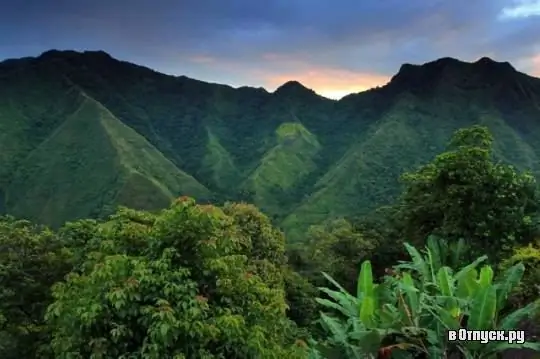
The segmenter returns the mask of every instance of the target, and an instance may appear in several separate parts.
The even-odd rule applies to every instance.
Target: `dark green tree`
[[[349,289],[355,286],[358,267],[364,259],[371,258],[374,254],[377,244],[371,237],[365,236],[362,232],[356,231],[351,223],[343,218],[318,225],[312,226],[307,233],[305,242],[294,246],[290,251],[291,259],[298,271],[316,285],[322,285],[325,281],[320,271],[328,273],[345,285]]]
[[[510,251],[516,243],[525,243],[531,239],[535,226],[534,218],[538,209],[538,201],[535,178],[527,173],[521,173],[509,165],[495,162],[493,155],[493,138],[487,128],[478,126],[457,130],[446,151],[438,156],[430,163],[413,172],[404,174],[405,189],[397,208],[396,222],[400,229],[403,237],[418,244],[430,234],[435,234],[451,241],[460,238],[466,239],[473,250],[471,255],[490,254],[490,259],[496,259],[500,253]]]
[[[60,280],[71,270],[71,253],[66,249],[55,233],[48,229],[34,225],[27,221],[17,220],[11,217],[0,217],[0,358],[15,359],[48,357],[48,348],[50,340],[50,332],[44,320],[44,315],[47,307],[52,301],[50,290],[51,285]]]

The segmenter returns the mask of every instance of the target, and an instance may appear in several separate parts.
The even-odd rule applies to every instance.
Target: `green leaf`
[[[441,292],[443,296],[447,296],[449,297],[453,296],[453,292],[454,284],[453,279],[451,275],[451,270],[450,268],[445,266],[440,268],[437,274],[438,284]]]
[[[483,330],[492,329],[496,311],[497,298],[496,295],[496,288],[493,286],[479,288],[474,298],[469,318],[467,323],[468,329],[475,330]]]
[[[442,245],[441,239],[433,235],[429,235],[427,241],[427,246],[432,254],[432,262],[434,270],[438,271],[444,264],[443,252],[441,248],[441,243]]]
[[[518,327],[521,321],[526,318],[533,317],[537,314],[540,308],[539,301],[534,302],[530,303],[524,307],[516,310],[509,314],[499,321],[497,329],[504,330],[512,330]]]
[[[398,310],[394,305],[390,304],[385,304],[380,308],[382,309],[378,312],[379,318],[379,325],[383,328],[388,328],[394,325],[395,322],[399,319],[400,315],[399,311]]]
[[[439,307],[434,309],[430,308],[425,309],[430,312],[433,316],[443,327],[444,331],[449,330],[456,330],[460,328],[460,323],[457,316],[455,316],[449,311],[445,308]],[[439,334],[439,338],[443,337],[444,333],[440,332]]]
[[[374,287],[372,269],[371,263],[368,259],[362,263],[358,278],[357,289],[357,298],[360,298],[362,294],[366,296],[373,296],[373,291]]]
[[[419,310],[418,290],[415,286],[415,284],[409,272],[404,272],[402,277],[402,281],[404,285],[402,287],[405,293],[405,297],[411,313],[413,318],[415,320]]]
[[[160,326],[160,334],[163,340],[167,337],[168,333],[169,333],[170,327],[167,323],[162,323]]]
[[[508,297],[513,288],[517,286],[521,280],[524,274],[525,268],[523,264],[519,263],[509,268],[503,273],[502,278],[498,281],[497,286],[498,291],[497,293],[498,309],[501,310],[505,304]]]
[[[366,295],[361,302],[360,308],[360,312],[359,314],[361,322],[363,323],[365,327],[369,328],[373,327],[373,319],[375,311],[374,302],[374,301],[373,297],[367,296]]]
[[[425,282],[435,283],[436,281],[436,274],[435,272],[436,270],[431,250],[428,247],[426,250],[427,262],[427,266],[429,270],[429,276],[424,279]]]
[[[328,274],[325,272],[321,272],[323,276],[337,288],[343,293],[347,293],[348,295],[348,291],[345,289],[336,281]]]
[[[348,307],[344,307],[334,302],[327,299],[319,298],[315,298],[316,302],[327,308],[329,308],[337,310],[346,316],[355,316],[356,314],[356,307],[353,307],[354,311],[350,311]]]
[[[346,329],[338,319],[329,316],[321,312],[321,319],[322,323],[332,334],[335,341],[342,344],[347,343],[347,334]]]
[[[469,272],[475,270],[479,264],[487,260],[489,258],[485,255],[478,258],[470,264],[464,267],[455,274],[454,277],[455,280],[458,281],[464,276],[468,275]]]
[[[417,271],[426,279],[430,277],[430,271],[423,257],[417,249],[413,246],[407,243],[403,243],[412,260],[416,270]]]
[[[477,273],[476,269],[470,269],[469,271],[463,272],[458,282],[458,297],[464,299],[472,299],[476,292],[479,287],[479,285],[477,281],[477,277],[478,273]],[[457,275],[453,278],[458,281]]]
[[[367,355],[371,354],[371,355],[375,354],[378,350],[384,337],[378,330],[358,330],[350,333],[350,338],[356,340],[363,354]]]
[[[327,288],[318,288],[325,293],[334,300],[334,302],[342,308],[342,310],[353,314],[346,314],[352,316],[357,316],[357,304],[358,300],[350,294],[331,290]]]
[[[478,283],[479,281],[479,285],[483,288],[486,288],[492,284],[494,273],[493,269],[488,265],[486,265],[481,268]]]
[[[443,297],[446,297],[444,301],[446,305],[444,307],[445,311],[447,311],[450,318],[457,318],[461,313],[460,306],[459,308],[458,302],[454,296],[454,280],[451,275],[451,268],[444,266],[446,267],[441,267],[437,275],[439,288],[441,293]]]

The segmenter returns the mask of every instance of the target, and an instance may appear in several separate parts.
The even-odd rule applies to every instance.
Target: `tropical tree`
[[[363,260],[371,257],[375,254],[378,243],[369,236],[364,235],[364,233],[356,230],[350,222],[344,219],[338,219],[318,225],[311,226],[306,236],[306,240],[290,249],[290,257],[293,261],[294,266],[303,275],[316,285],[323,285],[325,280],[320,273],[325,272],[340,281],[344,287],[350,289],[354,287],[358,269]]]
[[[47,319],[53,330],[52,346],[57,358],[91,357],[103,358],[302,358],[306,354],[301,341],[296,342],[296,327],[286,316],[287,307],[279,256],[272,251],[284,243],[271,243],[275,238],[264,217],[250,207],[229,207],[225,210],[209,205],[197,205],[191,198],[182,197],[166,210],[154,215],[144,212],[122,212],[96,228],[97,241],[87,241],[89,253],[80,270],[71,273],[67,279],[53,288],[54,302],[48,309]],[[265,239],[266,243],[256,243],[255,239]],[[250,226],[241,228],[241,224]]]
[[[439,155],[431,162],[417,170],[403,175],[405,189],[398,204],[397,222],[401,229],[402,237],[419,244],[428,234],[436,234],[450,241],[465,237],[471,242],[471,255],[489,254],[492,261],[500,258],[501,251],[509,253],[516,244],[525,244],[531,239],[535,226],[534,217],[538,209],[538,201],[535,178],[530,174],[518,172],[511,166],[495,162],[493,154],[493,139],[488,129],[480,125],[458,130],[450,141],[447,151]]]
[[[65,249],[62,241],[49,229],[34,225],[27,221],[17,219],[8,216],[0,218],[0,357],[8,359],[34,358],[46,355],[50,338],[50,332],[44,320],[44,314],[48,305],[52,302],[50,287],[56,282],[61,280],[71,269],[71,253]]]

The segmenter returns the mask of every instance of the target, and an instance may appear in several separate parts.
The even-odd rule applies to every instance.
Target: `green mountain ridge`
[[[147,209],[162,207],[175,196],[188,195],[201,200],[244,200],[255,203],[274,218],[292,238],[299,238],[308,226],[335,216],[354,216],[367,213],[379,205],[389,203],[399,192],[399,174],[428,161],[443,148],[455,129],[477,123],[485,124],[494,132],[499,160],[540,173],[540,80],[518,72],[509,64],[483,58],[471,64],[447,57],[422,65],[404,64],[387,85],[335,101],[322,97],[295,81],[288,82],[272,93],[262,89],[211,84],[181,76],[168,76],[147,68],[117,60],[103,52],[49,51],[38,57],[0,62],[0,198],[3,211],[56,226],[67,220],[83,217],[104,215],[118,204]]]
[[[81,93],[82,100],[78,109],[71,115],[19,165],[6,189],[6,206],[9,212],[15,215],[41,221],[56,226],[61,225],[65,219],[82,217],[86,215],[98,215],[110,204],[115,204],[150,209],[160,206],[166,206],[179,191],[200,198],[209,197],[209,191],[190,176],[182,172],[142,137],[117,119],[106,109],[97,102]]]

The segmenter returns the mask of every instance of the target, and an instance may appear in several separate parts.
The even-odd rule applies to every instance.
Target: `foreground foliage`
[[[337,311],[340,317],[321,314],[321,322],[331,336],[325,344],[341,349],[341,356],[348,358],[375,358],[379,355],[396,358],[413,358],[425,353],[430,358],[446,358],[458,355],[464,358],[495,358],[495,354],[510,348],[528,348],[540,351],[540,343],[517,343],[491,342],[484,344],[477,342],[463,342],[451,343],[446,340],[446,331],[466,328],[472,330],[513,330],[524,319],[539,313],[540,302],[536,301],[510,313],[503,314],[509,294],[520,281],[524,272],[524,267],[521,263],[511,266],[495,281],[493,268],[488,265],[477,267],[488,258],[484,256],[465,266],[452,268],[440,259],[437,242],[432,241],[423,255],[413,246],[405,245],[412,260],[393,267],[396,272],[391,276],[386,276],[381,284],[374,282],[370,260],[363,263],[359,274],[356,296],[351,295],[329,276],[326,276],[339,290],[320,289],[333,300],[321,298],[317,301],[330,310]],[[322,357],[317,350],[313,350],[312,357]]]
[[[326,357],[331,359],[354,358],[490,358],[509,347],[497,342],[484,345],[445,342],[445,330],[466,327],[472,329],[517,329],[524,318],[532,327],[538,327],[538,286],[540,282],[538,241],[536,182],[528,175],[495,162],[490,154],[491,138],[486,128],[474,127],[457,131],[448,150],[415,172],[406,175],[404,192],[398,201],[359,219],[338,219],[312,227],[299,242],[286,245],[284,235],[255,206],[242,203],[225,203],[219,207],[195,202],[194,198],[180,197],[167,209],[151,212],[121,208],[105,219],[85,219],[67,223],[56,231],[11,217],[0,217],[0,357],[10,359],[99,358],[256,359]],[[538,344],[530,340],[521,346],[538,350]],[[325,288],[329,280],[338,290]]]
[[[17,220],[12,217],[0,217],[0,357],[8,359],[32,358],[40,353],[46,356],[50,330],[42,320],[48,305],[51,301],[50,288],[54,283],[63,279],[64,275],[68,273],[71,267],[71,256],[54,232],[34,225],[27,221]]]
[[[93,254],[83,263],[84,271],[71,273],[65,282],[57,284],[53,289],[54,301],[46,315],[53,331],[53,348],[57,358],[85,357],[94,356],[102,358],[136,357],[153,358],[266,358],[301,357],[302,349],[294,345],[292,336],[294,327],[285,315],[286,307],[283,279],[281,270],[283,247],[282,238],[273,236],[274,232],[265,232],[265,218],[250,207],[239,205],[222,210],[211,206],[197,206],[192,199],[185,198],[178,201],[169,209],[155,216],[145,213],[144,246],[138,243],[141,232],[132,232],[137,218],[129,218],[129,213],[122,214],[108,223],[105,228],[96,228],[104,250]],[[235,221],[247,221],[252,224],[240,230]],[[138,248],[124,248],[132,239]]]
[[[531,243],[525,246],[515,248],[513,255],[501,262],[500,266],[502,270],[505,270],[511,266],[521,262],[525,266],[526,270],[523,280],[518,286],[512,297],[512,305],[517,308],[522,307],[526,303],[539,297],[540,297],[540,249],[538,243]]]
[[[0,284],[2,300],[0,304],[0,352],[3,358],[137,358],[301,358],[305,356],[305,348],[295,324],[285,315],[288,308],[284,282],[292,275],[285,265],[284,238],[254,206],[228,203],[223,209],[207,205],[197,205],[193,199],[185,197],[176,201],[171,207],[156,214],[126,209],[122,209],[105,222],[86,220],[70,223],[57,232],[37,228],[26,222],[6,217],[0,224]],[[292,282],[301,283],[294,275]]]

